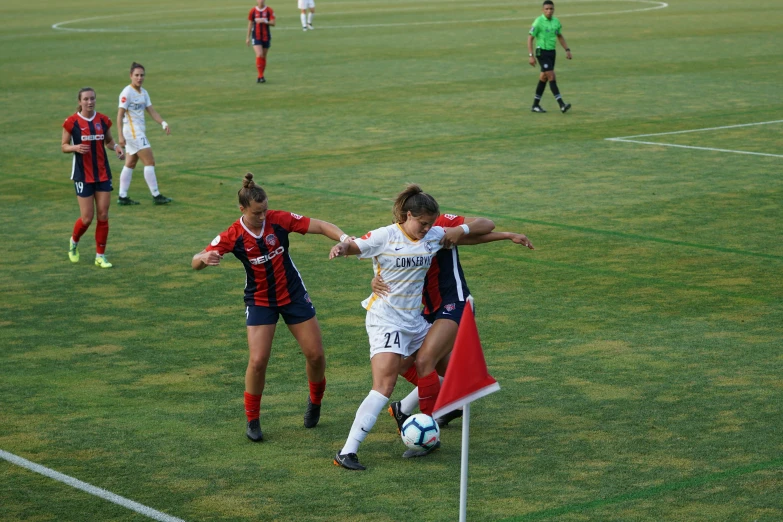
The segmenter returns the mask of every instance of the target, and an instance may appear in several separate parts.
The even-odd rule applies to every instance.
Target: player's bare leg
[[[299,344],[306,361],[306,370],[310,392],[304,417],[304,427],[309,428],[314,428],[320,420],[321,403],[326,384],[325,373],[325,358],[320,327],[317,319],[314,317],[308,320],[297,324],[287,326]]]

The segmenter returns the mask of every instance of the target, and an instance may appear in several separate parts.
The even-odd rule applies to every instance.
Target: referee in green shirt
[[[535,20],[529,32],[527,45],[529,54],[529,62],[531,66],[535,66],[537,58],[541,70],[534,100],[531,111],[541,113],[547,112],[540,106],[540,100],[545,90],[547,82],[549,82],[551,90],[560,107],[561,112],[565,113],[571,108],[571,104],[565,103],[562,99],[556,81],[555,67],[556,47],[556,39],[565,50],[567,59],[572,59],[571,52],[562,33],[562,26],[559,20],[553,16],[555,8],[552,0],[544,0],[543,5],[543,14]],[[534,39],[536,44],[535,55],[533,48]]]

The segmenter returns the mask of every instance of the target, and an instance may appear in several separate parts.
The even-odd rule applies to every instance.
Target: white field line
[[[245,31],[245,27],[225,28],[202,28],[174,29],[163,26],[156,28],[78,28],[64,27],[67,25],[128,17],[133,17],[132,13],[101,16],[59,22],[52,25],[52,29],[61,31],[87,33],[103,33],[107,32],[118,33],[138,33],[183,32],[188,33],[201,32],[234,32]],[[350,29],[396,27],[465,24],[465,20],[435,20],[430,21],[372,24],[333,25],[318,25],[318,29]],[[647,11],[661,9],[668,7],[668,3],[655,0],[613,0],[631,3],[652,4],[652,6],[634,9],[611,11],[558,15],[559,18],[590,16],[603,16]],[[532,21],[531,15],[526,17],[513,17],[478,19],[471,20],[471,24],[482,23],[500,23],[516,21]],[[216,8],[190,9],[163,11],[148,14],[154,14],[218,10],[225,11],[226,7]],[[276,27],[274,31],[285,30],[301,30],[297,22],[296,27]],[[371,10],[363,10],[352,13],[339,13],[344,15],[349,14],[361,15],[377,11]],[[409,9],[399,8],[395,12],[423,10],[419,8]],[[319,19],[325,16],[329,16],[329,13],[320,13]]]
[[[143,505],[108,491],[63,474],[10,453],[0,450],[0,458],[14,464],[58,481],[136,512],[152,519],[162,522],[184,522],[182,519],[176,518]]]
[[[779,157],[783,158],[781,154],[762,153],[746,151],[693,146],[637,140],[632,138],[648,137],[712,131],[771,124],[783,123],[783,119],[774,121],[760,122],[707,128],[678,131],[627,136],[622,137],[606,138],[606,141],[624,142],[660,146],[720,152],[771,157]]]

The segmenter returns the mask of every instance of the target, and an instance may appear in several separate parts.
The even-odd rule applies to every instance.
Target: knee
[[[431,357],[426,354],[421,355],[417,357],[415,363],[417,374],[420,376],[428,375],[434,370],[435,364]]]
[[[102,211],[100,212],[99,212],[97,217],[98,221],[108,221],[109,217],[108,211]]]
[[[93,215],[89,215],[87,216],[82,216],[81,219],[83,223],[83,225],[87,227],[90,226],[93,220]]]
[[[256,374],[264,374],[266,370],[268,362],[267,358],[258,357],[256,358],[250,358],[248,364],[248,369],[252,372]]]

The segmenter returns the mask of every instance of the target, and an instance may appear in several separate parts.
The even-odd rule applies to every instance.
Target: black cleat
[[[540,113],[546,113],[547,111],[543,109],[540,105],[535,105],[531,107],[531,112]]]
[[[338,452],[333,460],[333,464],[350,470],[366,470],[366,467],[360,464],[358,457],[356,453],[351,453],[343,455]]]
[[[413,458],[426,456],[440,448],[442,442],[438,441],[435,445],[430,448],[425,450],[423,449],[421,450],[409,449],[404,452],[402,456],[404,458]]]
[[[308,395],[308,402],[306,410],[304,416],[304,428],[313,428],[318,424],[320,417],[321,405],[313,404]]]
[[[264,77],[261,77],[257,78],[257,83],[265,83],[266,81]]]
[[[117,203],[122,206],[133,205],[137,205],[140,203],[137,201],[133,200],[129,197],[119,197]]]
[[[172,202],[172,199],[164,196],[162,194],[158,194],[158,195],[153,197],[154,204],[157,205],[164,205],[169,203]]]
[[[560,107],[560,109],[562,113],[566,113],[571,107],[571,103],[567,103]]]
[[[259,419],[255,419],[248,422],[246,434],[249,439],[254,442],[263,442],[263,435],[260,427],[260,423]]]
[[[452,411],[451,411],[436,419],[435,419],[439,427],[442,428],[446,426],[453,420],[459,418],[463,416],[463,409],[457,409]]]
[[[406,414],[401,411],[401,401],[391,403],[388,409],[389,414],[394,418],[397,424],[398,429],[398,433],[401,433],[401,430],[404,423],[410,416],[409,414]]]

